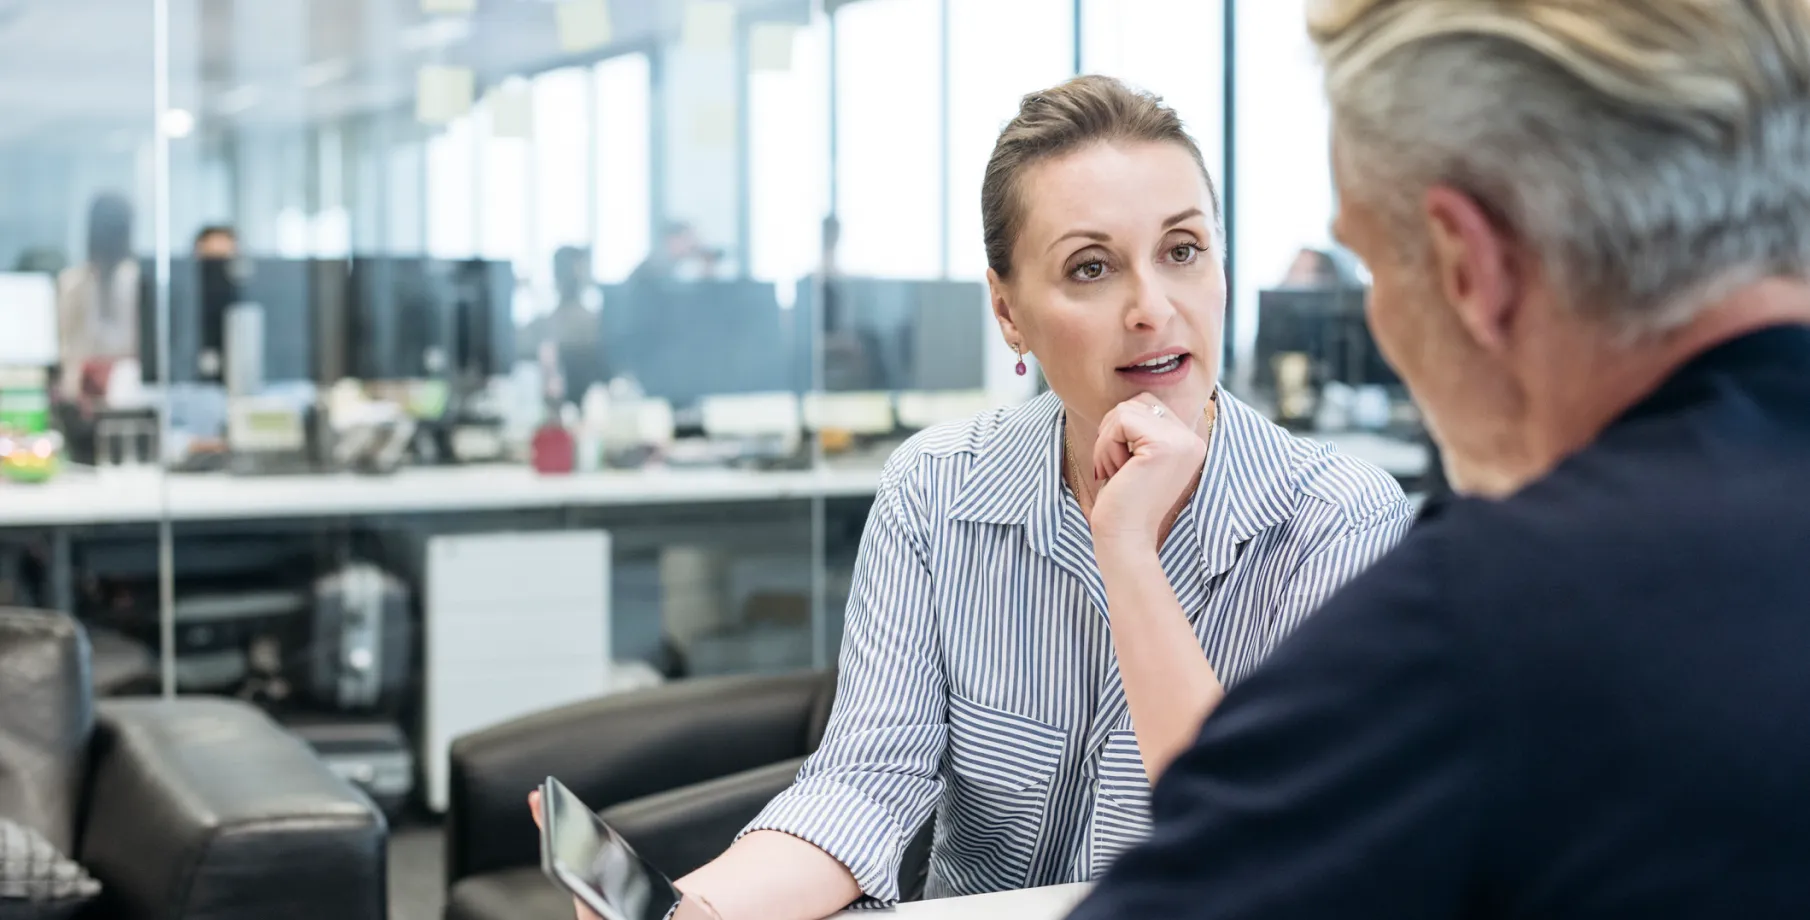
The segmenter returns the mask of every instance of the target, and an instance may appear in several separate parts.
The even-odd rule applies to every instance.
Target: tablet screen
[[[634,852],[633,848],[557,780],[549,778],[543,787],[543,866],[551,877],[607,920],[662,920],[672,912],[680,897],[668,879]]]

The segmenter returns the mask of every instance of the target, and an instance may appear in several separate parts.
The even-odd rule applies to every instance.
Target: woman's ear
[[[993,314],[1007,343],[1023,351],[1028,351],[1022,332],[1015,321],[1012,301],[1008,284],[992,269],[988,269],[987,276],[990,303]]]

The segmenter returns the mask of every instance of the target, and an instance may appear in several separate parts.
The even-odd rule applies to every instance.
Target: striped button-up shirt
[[[811,842],[848,866],[871,905],[897,900],[902,851],[933,811],[936,819],[926,896],[956,896],[1091,879],[1148,832],[1148,785],[1110,638],[1111,615],[1085,517],[1061,478],[1064,408],[1052,394],[1025,404],[919,434],[889,460],[862,541],[847,615],[836,704],[821,747],[805,764],[795,784],[771,803],[747,829],[781,831]],[[1411,508],[1389,475],[1319,444],[1294,438],[1224,392],[1200,483],[1159,550],[1163,568],[1217,676],[1228,686],[1247,674],[1330,593],[1390,548],[1410,524]]]

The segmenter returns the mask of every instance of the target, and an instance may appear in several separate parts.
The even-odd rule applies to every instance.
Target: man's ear
[[[1422,208],[1431,245],[1431,269],[1441,292],[1463,326],[1483,351],[1496,355],[1506,350],[1524,291],[1518,269],[1513,241],[1491,220],[1486,210],[1472,197],[1449,186],[1437,186],[1427,191]]]
[[[1008,345],[1015,345],[1021,349],[1026,348],[1024,337],[1015,320],[1013,310],[1013,303],[1006,282],[992,269],[988,269],[987,276],[990,303],[993,314]]]

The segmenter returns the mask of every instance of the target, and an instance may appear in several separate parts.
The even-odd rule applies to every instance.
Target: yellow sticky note
[[[613,33],[607,0],[561,0],[556,9],[557,28],[561,47],[567,53],[580,53],[604,47],[611,42]]]
[[[506,81],[489,94],[491,122],[492,137],[529,139],[533,138],[533,101],[529,83],[524,79],[513,78]]]
[[[750,34],[750,66],[753,71],[789,71],[792,65],[794,42],[797,32],[796,26],[784,23],[762,22],[754,24]]]
[[[727,0],[690,0],[685,7],[681,38],[683,45],[694,50],[729,53],[734,47],[735,5]]]
[[[475,10],[476,0],[421,0],[421,11],[428,14],[468,14]]]
[[[469,112],[473,103],[475,91],[475,76],[473,71],[467,68],[439,65],[427,65],[419,69],[417,84],[417,119],[424,124],[446,124]]]

